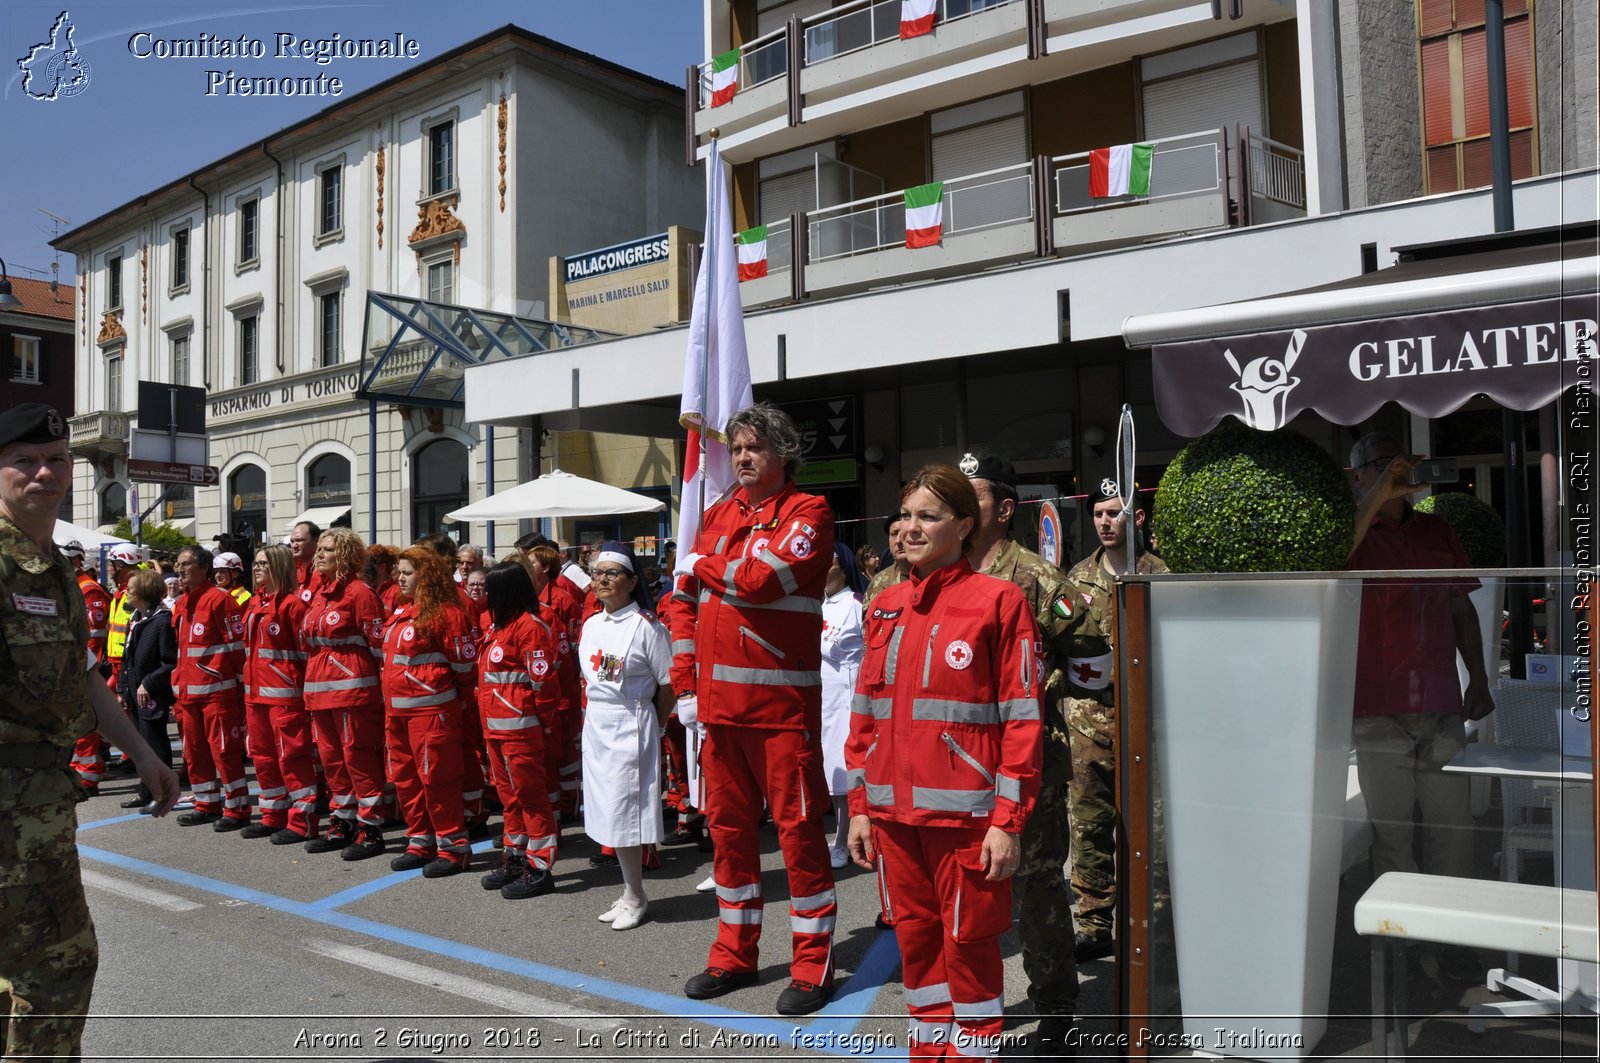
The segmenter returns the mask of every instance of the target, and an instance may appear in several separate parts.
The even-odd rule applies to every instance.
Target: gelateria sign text
[[[349,397],[356,391],[359,383],[359,373],[352,372],[300,382],[265,386],[243,392],[215,397],[210,402],[210,417],[214,418],[267,411],[276,407],[286,407],[305,402]]]

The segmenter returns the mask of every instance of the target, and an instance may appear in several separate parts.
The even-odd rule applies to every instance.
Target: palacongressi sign
[[[1357,424],[1390,400],[1428,418],[1445,415],[1479,393],[1518,411],[1539,408],[1574,384],[1591,393],[1595,387],[1597,296],[1590,294],[1157,345],[1153,353],[1154,382],[1160,418],[1171,430],[1185,436],[1199,436],[1230,414],[1260,430],[1278,429],[1308,409],[1337,424]]]

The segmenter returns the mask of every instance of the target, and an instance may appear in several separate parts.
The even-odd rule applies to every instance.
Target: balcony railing
[[[1149,141],[1153,147],[1149,196],[1094,198],[1089,195],[1090,153],[1084,152],[1054,157],[1052,161],[1055,172],[1055,216],[1085,211],[1100,210],[1166,199],[1221,192],[1225,188],[1227,176],[1220,129]]]
[[[901,0],[857,0],[804,20],[804,64],[812,66],[884,43],[899,39]],[[1021,0],[939,0],[936,10],[936,25],[942,25],[985,11],[1015,3]]]
[[[741,45],[736,78],[737,91],[743,92],[784,76],[787,72],[787,25]],[[712,62],[708,61],[699,66],[699,109],[705,109],[711,105],[712,87]]]
[[[1292,147],[1252,133],[1247,133],[1247,140],[1250,169],[1250,189],[1253,196],[1267,201],[1303,211],[1305,203],[1303,152]]]
[[[905,239],[904,193],[900,191],[825,208],[808,214],[809,263],[867,253],[903,244]],[[1032,219],[1032,165],[1025,163],[946,180],[942,195],[944,235],[953,236]]]
[[[68,421],[70,451],[84,453],[124,453],[127,448],[129,429],[129,418],[126,413],[114,412],[98,412],[71,417]]]

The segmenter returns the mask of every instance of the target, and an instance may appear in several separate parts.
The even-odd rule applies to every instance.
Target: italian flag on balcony
[[[767,226],[761,225],[739,232],[736,237],[739,281],[743,282],[768,276],[767,245]]]
[[[732,49],[713,58],[711,66],[711,106],[716,107],[727,103],[733,99],[736,92],[737,84],[738,65],[740,54],[738,49]]]
[[[1094,198],[1105,198],[1129,195],[1149,196],[1152,161],[1152,145],[1147,143],[1121,145],[1093,150],[1090,154],[1089,194]]]
[[[936,19],[937,0],[902,0],[901,7],[900,38],[905,39],[917,37],[932,32]]]
[[[942,228],[942,196],[943,182],[933,182],[907,189],[904,193],[905,221],[905,244],[907,248],[915,248],[939,244]]]

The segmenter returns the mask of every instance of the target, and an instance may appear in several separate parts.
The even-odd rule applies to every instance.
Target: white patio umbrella
[[[448,521],[489,521],[545,517],[561,518],[661,511],[666,505],[664,501],[556,470],[446,514]]]
[[[56,544],[61,545],[73,540],[77,541],[88,551],[96,551],[102,546],[109,546],[129,542],[130,540],[104,534],[93,529],[77,525],[58,519],[55,524],[52,538]]]

